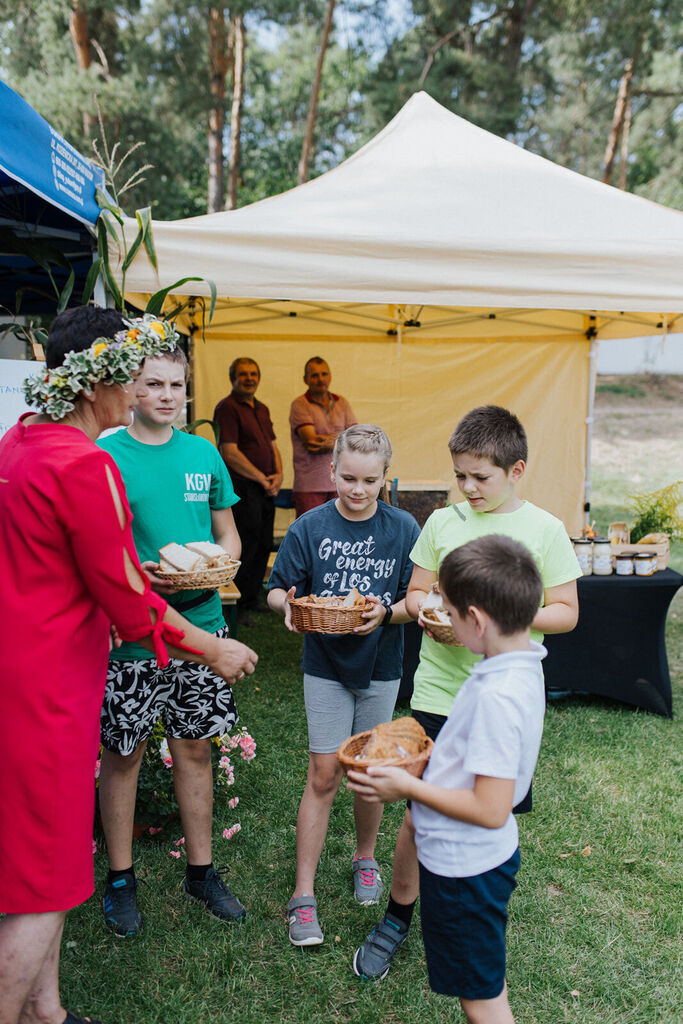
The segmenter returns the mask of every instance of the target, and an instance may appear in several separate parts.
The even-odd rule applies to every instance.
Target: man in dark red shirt
[[[228,369],[233,392],[216,405],[214,420],[218,424],[220,452],[230,471],[235,490],[241,499],[232,509],[242,544],[241,566],[234,582],[241,593],[240,618],[244,625],[253,625],[248,613],[264,610],[258,602],[273,540],[274,501],[282,482],[282,465],[268,408],[254,396],[260,382],[260,369],[255,361],[247,357],[238,357]]]

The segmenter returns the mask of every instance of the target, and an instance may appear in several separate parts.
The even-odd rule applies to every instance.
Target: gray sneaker
[[[299,897],[292,897],[288,904],[289,938],[291,943],[297,946],[309,946],[321,944],[323,940],[323,934],[317,917],[317,902],[314,896],[304,895]]]
[[[355,951],[353,962],[353,970],[356,975],[367,980],[381,980],[388,974],[394,954],[407,937],[409,930],[409,926],[388,912],[375,926],[361,947]]]
[[[372,858],[360,858],[354,860],[352,866],[355,898],[361,905],[374,905],[379,904],[384,888],[377,861]]]

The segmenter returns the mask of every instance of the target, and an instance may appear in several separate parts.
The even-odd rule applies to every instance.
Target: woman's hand
[[[231,685],[244,679],[246,675],[252,675],[258,661],[258,657],[254,651],[241,642],[230,639],[216,639],[216,649],[212,650],[208,666],[227,683]]]
[[[148,579],[153,590],[158,593],[165,595],[169,595],[178,593],[178,589],[170,582],[155,575],[160,568],[160,564],[153,561],[146,561],[141,563],[141,567]]]
[[[372,766],[367,769],[367,774],[351,770],[348,773],[348,788],[359,794],[366,802],[375,803],[392,803],[410,797],[414,777],[404,769],[396,766]]]
[[[374,595],[367,595],[365,599],[373,604],[371,608],[362,613],[362,618],[366,621],[360,626],[354,628],[354,633],[358,635],[368,635],[381,625],[386,615],[387,607],[383,604],[379,598]]]

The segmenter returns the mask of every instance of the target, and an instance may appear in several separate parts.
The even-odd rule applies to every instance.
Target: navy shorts
[[[510,859],[498,867],[478,875],[462,878],[453,878],[436,875],[420,864],[420,913],[430,986],[437,993],[472,1000],[494,999],[501,994],[505,981],[507,905],[516,884],[515,877],[521,860],[518,848]]]

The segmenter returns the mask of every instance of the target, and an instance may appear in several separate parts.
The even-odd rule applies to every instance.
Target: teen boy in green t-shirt
[[[449,441],[457,484],[466,501],[437,510],[429,517],[411,553],[414,567],[406,598],[407,610],[416,620],[422,603],[438,577],[440,565],[450,551],[475,538],[490,534],[502,534],[517,540],[530,550],[541,574],[544,588],[543,603],[531,625],[531,638],[541,643],[544,634],[572,631],[578,619],[577,578],[582,574],[566,530],[559,519],[515,495],[515,487],[524,475],[528,452],[526,433],[518,418],[503,408],[491,405],[473,409],[459,422]],[[387,912],[354,955],[353,969],[361,977],[377,979],[387,976],[393,956],[407,936],[419,890],[419,871],[410,809],[406,810],[395,847],[391,892]],[[454,698],[479,659],[466,648],[442,644],[424,634],[422,639],[419,665],[415,675],[411,710],[434,740],[451,709]]]
[[[213,867],[211,849],[213,786],[210,738],[227,732],[238,720],[232,690],[205,667],[173,659],[162,671],[143,648],[127,642],[112,652],[101,719],[102,753],[98,799],[110,864],[103,900],[105,923],[119,936],[135,935],[143,926],[136,899],[137,883],[132,862],[132,834],[138,775],[146,743],[159,716],[163,719],[174,770],[174,785],[184,832],[187,858],[185,892],[204,903],[209,911],[223,920],[242,920],[247,912]],[[228,472],[215,447],[206,440],[172,428],[186,400],[187,361],[181,349],[145,362],[138,380],[138,401],[131,426],[98,442],[114,458],[122,474],[134,518],[132,528],[139,557],[154,586],[193,623],[219,636],[228,636],[217,591],[175,591],[153,574],[158,568],[159,548],[170,542],[215,541],[237,559],[241,547],[231,508],[238,500]]]

